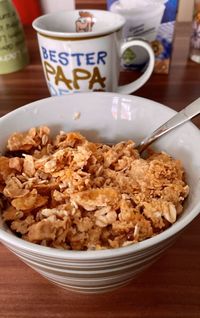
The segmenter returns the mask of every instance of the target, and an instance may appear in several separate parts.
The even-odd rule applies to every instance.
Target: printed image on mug
[[[41,16],[33,22],[33,27],[37,32],[38,40],[42,63],[47,84],[51,95],[54,96],[85,91],[111,91],[129,94],[135,91],[143,85],[144,85],[151,75],[154,67],[154,54],[150,45],[144,40],[133,39],[130,41],[122,42],[122,29],[125,23],[124,17],[118,14],[106,11],[98,10],[81,11],[75,10],[73,11],[66,11],[53,13]],[[120,69],[120,59],[128,48],[133,47],[143,48],[149,58],[149,62],[147,68],[138,79],[131,83],[123,86],[118,86],[118,82]]]

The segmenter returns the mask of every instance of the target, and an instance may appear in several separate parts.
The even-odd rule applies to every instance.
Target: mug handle
[[[144,73],[136,80],[128,84],[120,86],[118,86],[117,91],[119,93],[126,94],[130,94],[134,92],[138,89],[145,84],[151,75],[153,71],[155,62],[155,56],[153,51],[150,45],[146,42],[142,40],[132,40],[121,44],[120,47],[120,56],[122,56],[126,49],[135,46],[143,47],[147,51],[149,56],[149,60],[148,65]]]

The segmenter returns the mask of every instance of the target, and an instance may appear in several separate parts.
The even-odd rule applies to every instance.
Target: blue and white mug
[[[124,17],[118,14],[101,10],[88,10],[84,11],[75,10],[69,11],[57,12],[41,16],[33,22],[33,27],[37,32],[41,58],[45,76],[50,93],[52,96],[85,91],[109,91],[129,94],[135,91],[145,84],[152,73],[154,66],[154,54],[152,49],[148,43],[142,40],[136,39],[127,42],[123,42],[121,36],[123,27],[125,23]],[[142,47],[147,53],[149,57],[149,62],[146,69],[138,79],[126,85],[118,86],[119,75],[120,71],[120,60],[125,50],[133,46]]]

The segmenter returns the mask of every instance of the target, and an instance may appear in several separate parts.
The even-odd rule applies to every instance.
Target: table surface
[[[125,287],[111,293],[98,295],[79,295],[61,289],[52,285],[44,278],[35,272],[7,250],[4,246],[0,245],[0,318],[9,318],[52,317],[57,318],[64,317],[75,318],[106,317],[110,318],[137,317],[161,317],[200,318],[200,219],[198,216],[174,245],[151,267]],[[189,103],[199,97],[200,87],[200,65],[188,60],[190,25],[178,23],[176,29],[176,35],[174,45],[173,56],[169,75],[163,75],[153,74],[147,84],[137,91],[135,95],[145,97],[164,104],[179,111]],[[0,76],[0,116],[5,114],[27,103],[49,96],[45,82],[40,60],[35,32],[29,27],[25,28],[30,57],[30,65],[23,70],[12,74]],[[124,83],[131,81],[136,75],[132,72],[123,72],[120,81]],[[200,129],[200,117],[193,121]]]

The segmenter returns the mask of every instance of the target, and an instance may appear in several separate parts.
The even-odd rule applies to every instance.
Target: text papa
[[[53,84],[57,86],[61,83],[63,83],[67,90],[71,91],[75,90],[79,90],[83,81],[86,82],[85,89],[90,90],[94,90],[94,88],[98,88],[100,90],[105,88],[106,77],[102,76],[99,66],[101,65],[105,65],[106,63],[107,52],[103,51],[96,52],[82,53],[74,53],[62,52],[58,53],[54,50],[48,50],[43,46],[41,51],[44,61],[44,68],[47,80],[52,82],[52,76],[53,78]],[[93,66],[90,70],[86,69],[88,66]],[[66,76],[66,73],[71,74]],[[68,69],[68,72],[65,71]]]

